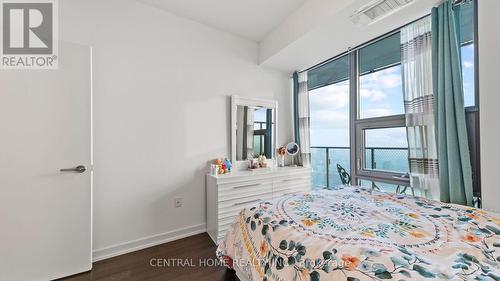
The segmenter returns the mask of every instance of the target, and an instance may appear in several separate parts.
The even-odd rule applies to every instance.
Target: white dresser
[[[311,169],[299,167],[294,168],[290,167],[250,171],[240,171],[228,174],[215,176],[207,175],[206,179],[207,197],[207,232],[217,245],[225,237],[225,233],[233,222],[237,214],[244,208],[261,200],[268,200],[296,192],[306,192],[311,190]]]

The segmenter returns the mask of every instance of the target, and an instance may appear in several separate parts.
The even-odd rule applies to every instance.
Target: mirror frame
[[[278,102],[275,100],[268,100],[264,99],[252,98],[241,97],[236,95],[231,95],[231,127],[231,160],[233,165],[238,163],[247,162],[249,160],[236,160],[236,141],[237,119],[237,106],[246,106],[265,107],[269,109],[273,109],[274,126],[275,126],[273,137],[273,145],[272,149],[273,153],[273,158],[268,160],[276,160],[276,154],[278,138]]]

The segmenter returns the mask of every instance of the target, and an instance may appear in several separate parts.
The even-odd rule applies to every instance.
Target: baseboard
[[[106,259],[120,255],[140,250],[165,243],[180,239],[199,234],[206,232],[206,224],[199,224],[159,234],[134,240],[122,243],[99,249],[93,250],[93,256],[92,261],[94,262]]]

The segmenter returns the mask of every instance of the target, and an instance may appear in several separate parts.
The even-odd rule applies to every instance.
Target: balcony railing
[[[339,164],[343,167],[350,173],[350,147],[311,147],[311,151],[313,175],[313,185],[316,187],[332,187],[342,185],[338,174],[336,165]],[[365,169],[387,171],[405,173],[409,172],[408,159],[408,149],[399,147],[367,147],[365,150]]]

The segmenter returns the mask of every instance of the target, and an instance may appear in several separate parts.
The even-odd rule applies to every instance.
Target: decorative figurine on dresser
[[[302,167],[284,167],[284,161],[281,161],[279,155],[285,156],[286,148],[279,150],[276,144],[278,137],[278,105],[277,101],[245,98],[232,95],[231,104],[231,161],[216,160],[210,168],[211,172],[206,176],[207,200],[207,231],[213,240],[217,244],[223,239],[227,230],[239,212],[247,206],[259,201],[272,199],[298,192],[309,192],[311,188],[311,169]],[[224,172],[213,172],[219,164],[224,167]]]

